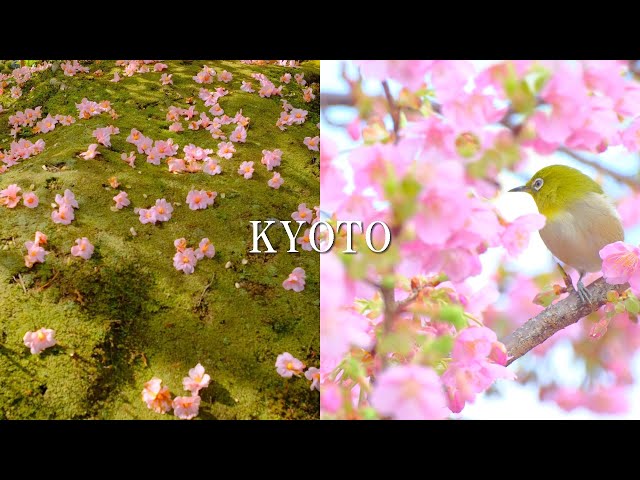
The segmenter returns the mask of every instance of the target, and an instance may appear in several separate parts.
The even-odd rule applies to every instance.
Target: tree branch
[[[353,95],[349,94],[327,93],[323,92],[320,98],[321,107],[323,108],[331,106],[354,106],[354,100]]]
[[[394,139],[394,143],[397,144],[399,140],[400,118],[399,119],[400,114],[399,110],[395,103],[392,95],[387,81],[385,79],[382,84],[389,107],[390,114],[392,118],[393,123]]]
[[[619,294],[629,288],[629,284],[615,285],[610,285],[600,278],[586,288],[594,299],[592,304],[585,303],[580,300],[577,293],[573,292],[566,298],[548,307],[516,330],[502,341],[507,349],[508,365],[524,355],[529,351],[542,343],[557,332],[577,322],[582,318],[597,310],[603,305],[607,303],[607,291],[616,290]]]

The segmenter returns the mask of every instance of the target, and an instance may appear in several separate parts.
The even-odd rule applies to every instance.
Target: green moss
[[[22,98],[12,101],[6,92],[0,99],[7,111],[0,115],[0,149],[10,147],[8,115],[41,104],[46,113],[77,115],[75,105],[85,97],[93,101],[109,100],[120,117],[114,121],[106,113],[29,139],[45,139],[45,152],[12,167],[0,179],[0,189],[14,182],[27,191],[31,185],[41,200],[38,208],[0,208],[0,418],[167,418],[148,410],[139,396],[145,382],[157,375],[177,395],[183,394],[181,379],[199,361],[212,376],[211,386],[202,392],[201,418],[318,418],[318,394],[305,379],[282,380],[273,367],[277,355],[287,350],[310,366],[318,366],[319,336],[319,260],[317,252],[287,253],[288,240],[280,227],[269,231],[278,254],[247,254],[252,245],[249,220],[288,219],[299,203],[319,205],[319,164],[303,143],[304,137],[318,135],[319,99],[310,104],[303,103],[301,89],[294,81],[284,87],[284,99],[310,111],[306,122],[282,132],[274,125],[281,111],[280,97],[266,98],[240,91],[241,80],[252,81],[251,72],[262,72],[276,84],[286,68],[250,66],[230,61],[167,61],[175,85],[160,86],[160,73],[137,74],[112,84],[114,61],[88,62],[91,70],[103,69],[104,77],[82,74],[66,78],[60,70],[43,72],[24,85]],[[221,160],[223,175],[169,174],[166,163],[154,167],[139,154],[132,170],[119,156],[134,149],[125,140],[132,127],[155,139],[173,138],[181,147],[190,143],[216,149],[217,143],[206,130],[171,133],[164,115],[170,105],[186,107],[186,98],[194,97],[197,111],[209,110],[198,97],[199,85],[191,80],[204,64],[234,74],[220,105],[231,117],[241,108],[251,120],[246,144],[240,144],[232,160]],[[193,275],[185,275],[173,269],[174,240],[184,236],[191,245],[208,236],[216,247],[216,257],[199,262]],[[49,204],[67,188],[73,190],[80,205],[74,221],[66,227],[52,223]],[[178,203],[169,223],[142,226],[132,207],[149,207],[160,197]],[[56,330],[59,345],[38,355],[31,355],[21,341],[25,332],[45,326]],[[23,263],[24,245],[38,229],[48,235],[47,261],[28,270]],[[112,137],[112,149],[100,146],[98,159],[86,161],[76,156],[94,141],[92,130],[112,124],[122,132]],[[271,174],[260,163],[262,148],[284,151],[280,172],[286,183],[277,191],[266,186]],[[219,194],[212,208],[191,212],[184,199],[192,188],[215,190]],[[298,265],[307,271],[306,289],[300,293],[283,290],[281,283]],[[97,249],[88,262],[69,255],[76,238],[87,236]],[[120,188],[128,192],[132,206],[113,213],[113,197]],[[235,172],[244,160],[255,161],[254,177],[246,181]],[[302,68],[308,81],[319,76],[319,64],[307,61]],[[116,191],[107,185],[112,175],[122,184]],[[217,81],[206,88],[221,86]]]

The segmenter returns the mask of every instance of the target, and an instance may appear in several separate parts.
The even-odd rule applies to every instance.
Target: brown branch
[[[394,143],[397,144],[399,140],[400,118],[400,109],[396,106],[387,81],[385,79],[382,84],[387,101],[389,105],[389,109],[392,119],[393,123],[394,139]]]
[[[353,96],[350,94],[326,93],[322,92],[320,99],[321,108],[332,106],[353,106],[355,102]]]
[[[560,147],[558,151],[565,154],[582,163],[595,169],[601,173],[610,177],[626,185],[635,190],[640,189],[640,181],[636,178],[623,175],[611,170],[608,168],[593,160],[586,158],[575,152],[564,147]]]
[[[507,347],[508,365],[524,355],[529,351],[542,343],[557,332],[577,322],[582,318],[597,310],[603,305],[607,303],[607,291],[614,290],[620,293],[629,288],[629,284],[615,285],[609,285],[601,277],[586,288],[593,299],[591,304],[583,302],[579,299],[577,293],[573,292],[566,298],[548,307],[544,310],[521,326],[503,340],[503,344]]]

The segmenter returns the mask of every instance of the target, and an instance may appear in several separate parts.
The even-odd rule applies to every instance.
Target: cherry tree
[[[635,275],[636,248],[625,276],[590,274],[585,279],[592,303],[582,302],[573,287],[576,272],[554,268],[533,276],[509,268],[510,261],[520,256],[547,219],[533,212],[508,221],[496,206],[505,173],[526,180],[525,169],[540,156],[563,155],[596,174],[595,180],[614,183],[621,194],[616,203],[626,229],[640,224],[640,179],[614,171],[601,157],[615,151],[630,159],[640,148],[640,66],[634,61],[502,61],[480,66],[474,61],[354,61],[358,75],[342,74],[351,91],[347,94],[321,93],[323,113],[336,106],[351,106],[358,116],[342,126],[356,146],[344,152],[324,132],[321,139],[321,207],[336,230],[334,249],[321,257],[321,418],[358,419],[444,419],[460,412],[497,381],[536,384],[542,401],[551,401],[568,411],[582,406],[596,413],[621,413],[629,410],[628,393],[634,381],[630,363],[640,339],[637,317],[640,307],[636,292],[626,282]],[[346,254],[347,230],[335,228],[339,220],[361,219],[365,225],[380,219],[390,227],[393,241],[383,254],[366,249],[364,235],[355,227],[352,240],[357,254]],[[571,344],[582,385],[567,385],[552,371],[539,376],[540,367],[560,343]],[[501,255],[498,269],[488,272],[481,259],[490,251]],[[380,95],[366,94],[365,82],[380,82]],[[346,193],[345,161],[353,173],[352,188]],[[470,280],[480,275],[489,279],[481,288]],[[384,242],[380,230],[378,245]]]

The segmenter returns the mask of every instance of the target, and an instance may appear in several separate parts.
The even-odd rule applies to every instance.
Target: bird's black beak
[[[530,190],[530,189],[527,185],[523,185],[509,190],[509,192],[529,192]]]

